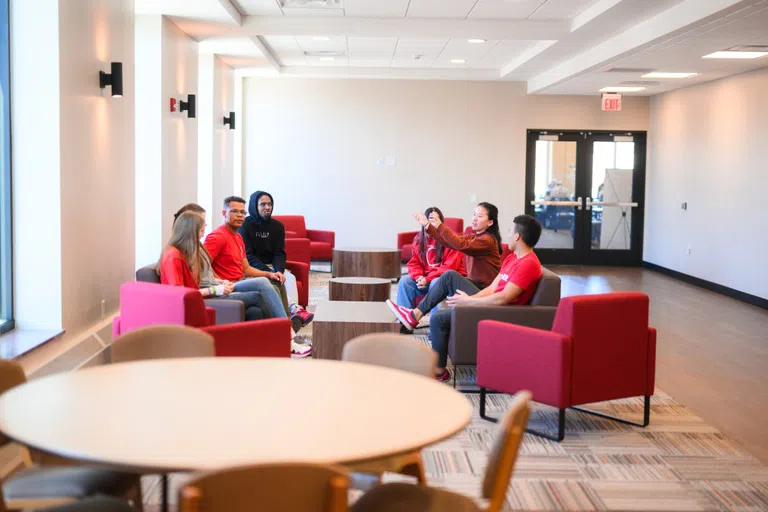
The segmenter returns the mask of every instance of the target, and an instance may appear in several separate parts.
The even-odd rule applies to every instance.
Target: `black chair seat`
[[[115,495],[122,495],[132,488],[137,482],[137,476],[132,474],[103,469],[76,466],[74,467],[54,467],[25,469],[15,474],[3,483],[3,491],[6,501],[64,497],[71,497],[77,499],[81,499],[98,494]]]
[[[405,512],[439,512],[443,511],[460,512],[481,512],[481,510],[471,498],[462,495],[426,486],[401,483],[390,483],[375,488],[365,494],[349,509],[353,512],[386,512],[390,511]]]
[[[95,497],[74,503],[52,508],[41,509],[37,512],[134,512],[137,511],[126,502],[115,498],[101,497]]]

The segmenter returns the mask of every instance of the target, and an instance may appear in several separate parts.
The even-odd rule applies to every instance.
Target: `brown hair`
[[[174,225],[177,218],[183,213],[188,211],[200,214],[206,213],[205,209],[198,204],[194,203],[188,203],[178,210],[174,215]]]
[[[204,223],[202,216],[194,211],[185,211],[177,215],[174,222],[171,236],[163,252],[164,255],[170,247],[176,248],[183,256],[188,264],[193,275],[199,276],[202,255],[201,246],[199,239],[200,230],[203,229]]]

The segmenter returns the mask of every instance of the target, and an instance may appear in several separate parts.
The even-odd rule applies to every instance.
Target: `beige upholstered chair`
[[[209,334],[193,327],[181,325],[152,325],[130,331],[116,338],[111,346],[111,361],[114,363],[153,359],[200,357],[211,357],[215,356],[214,343],[214,338]]]
[[[478,512],[484,510],[488,512],[498,512],[504,504],[506,493],[529,416],[531,392],[523,391],[516,394],[509,410],[502,419],[487,465],[482,485],[482,497],[489,501],[487,508],[483,509],[468,497],[441,489],[398,483],[387,484],[375,488],[364,495],[351,507],[351,512],[435,512],[448,510],[458,512]]]
[[[342,354],[342,360],[346,361],[370,364],[402,370],[422,375],[428,378],[434,378],[436,365],[436,354],[413,337],[398,334],[380,333],[375,333],[357,337],[345,344]],[[420,483],[426,484],[426,477],[419,451],[406,454],[353,464],[348,466],[354,471],[380,474],[384,472],[400,473],[416,477]]]
[[[23,468],[9,476],[3,475],[1,504],[9,510],[49,507],[76,502],[84,498],[95,495],[129,496],[135,500],[138,510],[141,510],[141,489],[138,475],[77,465],[50,467],[34,467],[28,451],[25,447],[21,447]],[[15,361],[0,360],[0,394],[26,382],[26,377],[21,366]],[[12,443],[11,439],[0,433],[0,447],[4,447]]]
[[[343,468],[302,463],[255,465],[226,469],[195,476],[179,490],[180,512],[250,512],[257,510],[276,512],[346,512],[348,505],[347,499],[349,480]]]

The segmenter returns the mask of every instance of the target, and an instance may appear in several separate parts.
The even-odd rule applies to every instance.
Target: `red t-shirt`
[[[162,256],[159,268],[161,283],[171,285],[199,289],[198,276],[193,274],[186,260],[179,250],[174,247],[169,247]]]
[[[204,245],[211,257],[213,272],[221,279],[228,280],[233,282],[241,280],[244,276],[243,261],[246,257],[245,245],[240,233],[230,231],[225,224],[223,224],[210,233],[205,240]]]
[[[500,273],[501,278],[494,293],[500,293],[506,286],[510,282],[522,288],[523,292],[510,303],[510,305],[523,305],[529,303],[534,293],[538,281],[542,275],[542,271],[540,261],[534,252],[519,258],[513,253],[506,258],[501,268]]]

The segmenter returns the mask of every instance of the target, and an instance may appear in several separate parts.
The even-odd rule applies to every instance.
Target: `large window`
[[[12,299],[13,295],[12,274],[11,229],[11,159],[10,104],[10,59],[9,0],[0,0],[0,332],[5,332],[13,328],[13,308]]]

